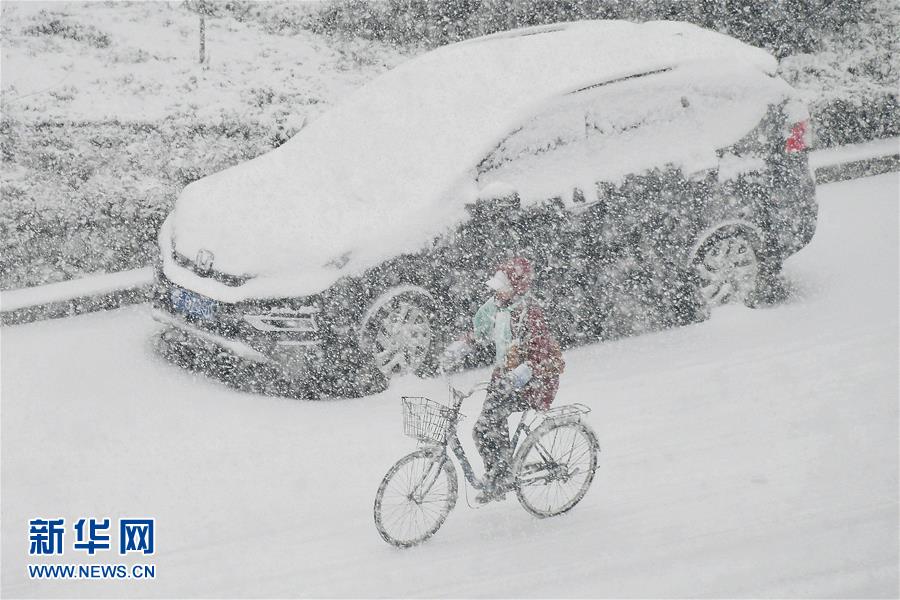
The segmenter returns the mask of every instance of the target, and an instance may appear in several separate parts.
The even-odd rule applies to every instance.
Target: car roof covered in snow
[[[491,35],[439,48],[409,61],[365,85],[308,126],[277,150],[189,185],[178,202],[173,225],[180,253],[192,257],[202,248],[215,253],[217,270],[263,277],[249,282],[240,294],[275,295],[286,291],[283,285],[267,288],[265,280],[291,282],[291,293],[313,293],[344,273],[364,269],[399,253],[417,250],[428,239],[465,217],[464,205],[476,197],[473,168],[507,133],[555,97],[599,83],[699,60],[719,59],[771,74],[778,64],[770,54],[724,35],[681,22],[587,21],[530,28]],[[350,253],[344,271],[324,265],[335,257]],[[199,279],[182,282],[202,288],[213,284]]]

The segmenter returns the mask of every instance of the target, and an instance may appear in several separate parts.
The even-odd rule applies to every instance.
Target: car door
[[[709,100],[666,69],[587,87],[562,97],[512,132],[479,166],[479,184],[503,181],[519,189],[525,212],[540,217],[541,226],[530,232],[527,245],[541,258],[539,268],[548,272],[541,284],[560,336],[573,344],[599,336],[612,337],[656,329],[683,320],[683,259],[689,242],[699,226],[697,205],[705,196],[693,194],[692,187],[702,187],[716,159],[715,146],[691,155],[692,161],[673,162],[681,155],[677,146],[655,147],[654,142],[671,135],[680,144],[697,118],[695,107]]]

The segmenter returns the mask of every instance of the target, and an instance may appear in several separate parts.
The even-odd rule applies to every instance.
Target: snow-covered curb
[[[817,182],[821,184],[879,174],[887,172],[900,170],[900,138],[893,137],[860,144],[856,144],[830,148],[812,152],[810,158],[810,165],[815,171]]]
[[[100,295],[123,290],[140,288],[152,282],[153,273],[151,267],[137,269],[107,274],[95,275],[68,281],[21,289],[0,292],[0,311],[8,312],[30,307],[57,302],[68,301],[76,298]]]
[[[810,156],[810,166],[817,170],[823,168],[859,161],[886,157],[900,153],[900,138],[895,137],[876,140],[866,143],[849,145],[813,151]]]
[[[0,291],[0,324],[13,324],[66,316],[145,301],[153,279],[153,271],[151,267],[137,269],[107,274],[100,274],[63,282],[14,290]]]
[[[96,275],[69,281],[15,290],[0,291],[0,324],[13,324],[60,317],[146,301],[153,278],[152,268],[147,267],[115,273]],[[827,149],[811,152],[810,165],[816,172],[817,182],[824,183],[890,171],[900,170],[900,138],[895,137],[859,144]]]

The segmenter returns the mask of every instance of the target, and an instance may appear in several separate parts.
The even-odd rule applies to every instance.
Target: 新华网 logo
[[[82,518],[75,522],[72,528],[74,540],[71,547],[77,551],[84,551],[93,556],[99,551],[111,551],[113,532],[117,532],[117,547],[119,556],[134,553],[152,555],[155,551],[155,524],[152,518],[122,518],[118,520],[118,528],[112,528],[110,519]],[[65,551],[64,541],[66,533],[64,518],[51,519],[37,518],[29,521],[29,555],[63,555]]]

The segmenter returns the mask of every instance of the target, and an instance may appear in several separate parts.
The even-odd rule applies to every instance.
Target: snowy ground
[[[304,30],[287,35],[273,34],[251,20],[243,24],[227,14],[206,19],[206,46],[210,58],[204,69],[199,66],[199,17],[182,2],[87,3],[79,2],[3,2],[3,82],[4,108],[24,122],[58,120],[70,122],[111,120],[149,122],[187,113],[194,123],[215,123],[228,114],[239,113],[242,119],[285,123],[288,129],[298,128],[305,118],[312,118],[375,75],[403,61],[404,56],[386,45],[360,41],[337,42]],[[284,13],[312,10],[313,5],[296,4]],[[52,24],[63,33],[34,33],[33,28],[53,31]],[[104,36],[104,43],[90,43],[91,36]]]
[[[3,596],[533,596],[736,596],[897,597],[898,589],[898,174],[820,186],[821,216],[817,238],[785,267],[796,293],[791,303],[772,309],[722,308],[705,324],[570,351],[559,403],[579,401],[594,407],[590,419],[602,441],[601,469],[589,495],[569,516],[543,521],[531,517],[512,499],[474,511],[462,500],[437,536],[420,548],[400,552],[383,543],[372,526],[372,497],[385,470],[414,444],[400,434],[399,394],[423,392],[442,397],[440,381],[403,380],[379,396],[356,400],[307,402],[247,395],[177,369],[151,353],[149,337],[156,327],[143,306],[2,329]],[[28,519],[65,516],[68,526],[80,517],[156,517],[155,581],[34,582],[26,577],[28,558]],[[69,531],[66,555],[52,562],[117,562],[115,557],[89,559],[72,551]],[[473,400],[463,411],[475,416],[479,403]]]

